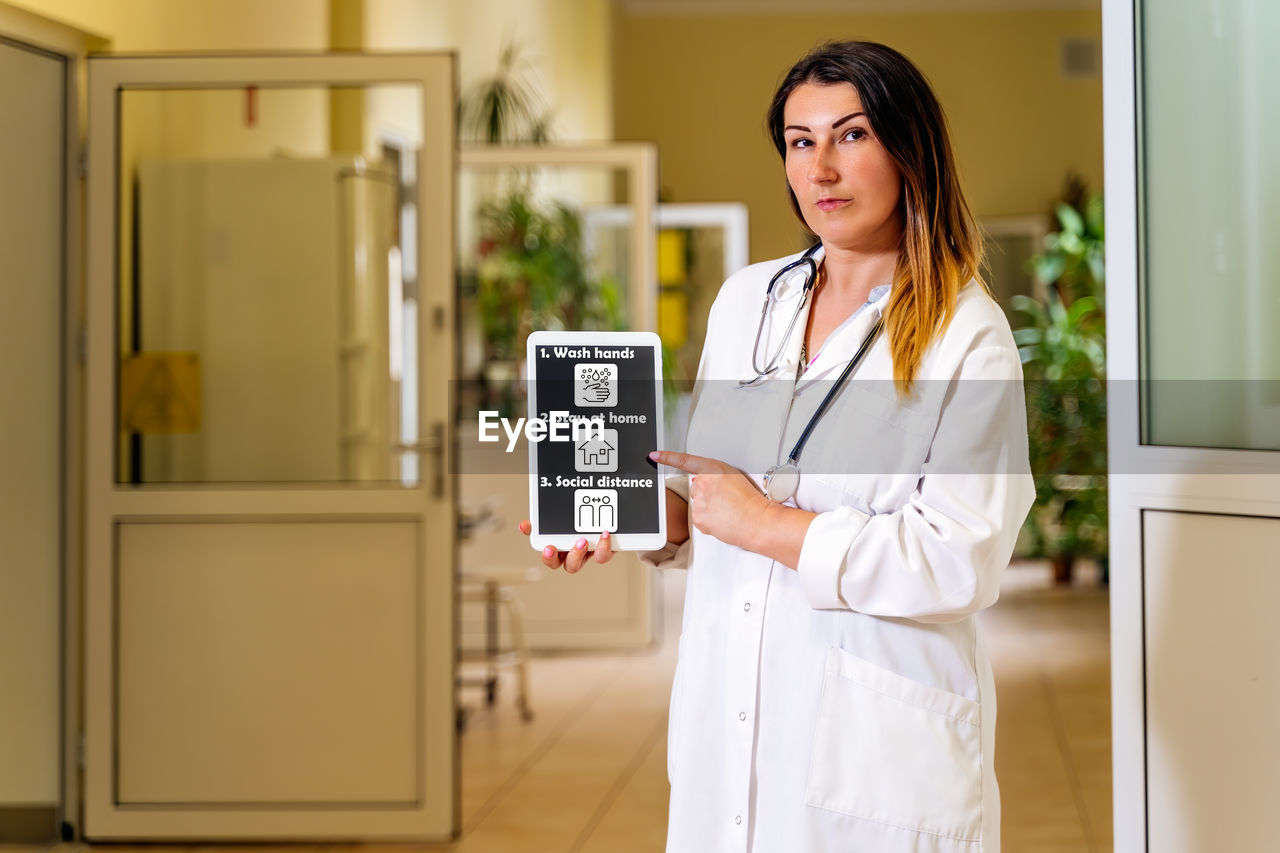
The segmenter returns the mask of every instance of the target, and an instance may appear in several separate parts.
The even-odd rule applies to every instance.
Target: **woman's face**
[[[900,210],[901,178],[898,169],[873,132],[856,89],[850,82],[825,85],[805,83],[793,90],[784,105],[785,166],[787,178],[807,225],[827,247],[869,252],[896,248],[903,227]]]

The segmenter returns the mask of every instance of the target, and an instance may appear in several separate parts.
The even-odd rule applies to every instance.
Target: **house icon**
[[[618,438],[616,429],[603,429],[603,436],[595,432],[579,439],[575,446],[575,469],[580,472],[615,472],[618,468]]]

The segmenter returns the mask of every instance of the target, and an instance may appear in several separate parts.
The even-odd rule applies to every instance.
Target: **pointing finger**
[[[716,460],[691,454],[668,451],[655,451],[650,454],[650,458],[659,463],[673,467],[693,474],[714,473],[720,463]]]

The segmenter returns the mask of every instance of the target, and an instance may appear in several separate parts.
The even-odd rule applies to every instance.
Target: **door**
[[[41,811],[45,832],[52,832],[60,790],[59,582],[62,562],[62,335],[65,250],[63,212],[66,189],[66,57],[0,36],[0,115],[6,116],[6,130],[0,134],[0,344],[0,454],[0,650],[0,792],[0,825],[7,810]]]
[[[1280,589],[1280,354],[1275,331],[1280,324],[1280,264],[1272,246],[1280,224],[1280,109],[1274,94],[1280,83],[1280,59],[1272,44],[1280,25],[1280,7],[1260,0],[1104,0],[1110,490],[1115,850],[1120,851],[1261,851],[1275,848],[1271,812],[1280,795],[1280,745],[1274,727],[1280,715],[1280,675],[1274,652],[1280,636],[1273,613]]]
[[[109,57],[89,62],[85,604],[85,836],[90,839],[449,839],[458,829],[454,683],[454,499],[445,459],[450,442],[449,384],[454,374],[453,279],[454,72],[451,54],[311,56]]]

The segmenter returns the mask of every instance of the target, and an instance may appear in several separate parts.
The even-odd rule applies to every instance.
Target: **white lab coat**
[[[664,566],[688,568],[686,601],[670,710],[668,771],[671,784],[668,849],[672,853],[839,851],[866,853],[992,853],[999,850],[999,799],[993,767],[995,693],[990,666],[974,613],[996,601],[999,579],[1034,493],[1027,465],[1026,426],[1019,356],[1003,314],[978,285],[964,287],[951,325],[925,355],[916,392],[905,402],[895,396],[887,334],[882,334],[816,428],[800,458],[801,481],[794,504],[818,514],[804,540],[797,571],[697,531]],[[687,441],[689,452],[722,460],[756,477],[786,456],[818,404],[888,301],[887,293],[834,334],[810,368],[796,381],[805,315],[797,323],[776,374],[753,388],[739,389],[736,380],[750,377],[752,348],[767,281],[790,257],[747,267],[727,280],[711,310]],[[773,352],[798,303],[799,278],[780,284],[761,339],[761,360]],[[673,475],[667,486],[687,494],[687,481]]]

